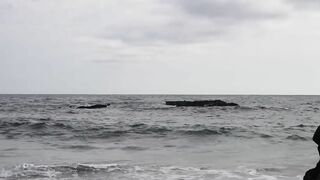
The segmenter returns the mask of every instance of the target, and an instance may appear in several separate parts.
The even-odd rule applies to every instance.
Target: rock
[[[319,171],[320,173],[320,162],[318,162],[317,166],[314,168],[307,171],[303,179],[304,180],[320,180]]]
[[[109,104],[95,104],[97,105],[87,106],[82,106],[76,107],[79,109],[94,109],[105,108],[111,105]]]
[[[238,104],[234,103],[228,103],[221,100],[203,100],[199,101],[166,101],[166,105],[171,105],[179,107],[180,106],[196,106],[200,107],[217,106],[239,106]]]
[[[320,180],[320,161],[319,161],[316,166],[315,168],[311,169],[306,172],[304,177],[303,180]],[[318,151],[320,155],[320,127],[320,126],[319,126],[316,131],[313,137],[313,141],[318,145]]]
[[[313,137],[313,140],[319,147],[320,143],[320,126],[319,126],[316,131]]]

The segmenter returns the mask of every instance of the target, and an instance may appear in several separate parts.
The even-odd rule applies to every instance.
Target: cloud
[[[260,5],[259,1],[237,0],[196,0],[198,1],[190,0],[173,0],[174,3],[184,11],[191,15],[200,16],[198,17],[208,18],[212,20],[219,20],[228,21],[230,20],[235,21],[258,20],[265,19],[274,18],[280,15],[276,12],[269,11],[258,6]]]
[[[313,11],[299,11],[293,7],[319,7],[319,2],[310,0],[168,0],[76,0],[0,0],[0,81],[3,88],[1,93],[92,93],[96,92],[113,93],[167,93],[268,93],[272,92],[287,93],[289,88],[293,92],[319,92],[318,83],[304,79],[317,79],[320,75],[317,69],[320,55],[317,46],[319,39],[319,17],[308,13]]]
[[[15,1],[5,0],[0,3],[7,11],[3,22],[7,23],[0,31],[3,35],[23,44],[27,47],[37,46],[43,43],[42,47],[47,46],[49,50],[54,52],[59,51],[72,54],[81,54],[80,59],[91,60],[97,63],[129,63],[139,61],[146,61],[158,59],[169,49],[177,50],[177,46],[202,42],[209,42],[224,38],[229,34],[240,34],[242,30],[250,29],[257,24],[269,20],[277,19],[282,15],[272,2],[279,0],[271,0],[267,2],[259,0],[134,0],[98,1],[77,0],[77,4],[72,0],[59,0],[55,1],[45,0],[25,0]]]
[[[315,8],[320,8],[320,1],[318,0],[286,0],[286,2],[293,5],[297,8],[309,8],[307,9],[312,8],[310,9]]]
[[[95,59],[97,60],[92,60],[93,63],[102,64],[133,64],[140,63],[140,61],[133,60],[121,59]]]
[[[250,29],[257,24],[270,20],[278,19],[283,17],[283,13],[277,8],[278,4],[271,0],[267,2],[254,0],[199,0],[195,1],[191,0],[141,0],[138,6],[130,0],[122,0],[107,6],[102,6],[104,11],[100,12],[99,9],[94,9],[84,17],[79,17],[79,19],[89,19],[88,23],[93,27],[100,27],[94,37],[83,41],[83,43],[98,45],[102,51],[95,53],[95,57],[92,58],[94,63],[128,63],[142,61],[146,62],[150,60],[156,61],[158,54],[164,55],[166,49],[172,49],[177,50],[177,46],[184,46],[200,42],[206,42],[215,41],[223,39],[230,34],[238,34],[244,29]]]
[[[4,1],[5,2],[0,3],[0,11],[9,10],[13,8],[12,4],[9,3]]]
[[[150,46],[151,45],[161,46],[170,43],[176,44],[185,43],[190,43],[204,39],[209,37],[215,35],[222,33],[222,29],[208,21],[197,21],[193,19],[172,19],[167,22],[163,23],[157,23],[151,26],[147,25],[136,26],[132,26],[128,25],[124,27],[115,27],[111,30],[106,31],[103,37],[112,40],[119,40],[125,43],[131,44],[137,46],[142,45],[142,46],[146,45]]]
[[[102,37],[109,39],[114,39],[122,41],[126,43],[137,45],[155,45],[171,43],[191,43],[205,40],[207,41],[220,35],[229,32],[230,28],[235,25],[239,26],[247,22],[255,23],[270,19],[282,17],[282,14],[277,11],[270,8],[270,3],[260,3],[263,1],[227,0],[170,0],[166,1],[153,1],[152,5],[149,4],[143,8],[145,11],[131,9],[136,14],[122,14],[122,16],[127,16],[125,22],[121,22],[121,18],[115,23],[106,25],[106,30]],[[152,8],[156,6],[158,8]]]
[[[9,3],[5,1],[1,2],[0,3],[0,23],[4,22],[6,17],[8,16],[8,12],[12,9],[13,9],[13,8],[12,4]]]
[[[134,46],[148,46],[153,45],[158,46],[172,44],[178,44],[191,43],[205,41],[210,41],[230,32],[235,27],[247,26],[267,20],[279,18],[282,14],[271,4],[276,0],[270,0],[267,2],[259,0],[153,0],[140,0],[134,1],[130,0],[108,1],[92,1],[78,0],[76,4],[72,0],[42,1],[35,1],[27,0],[25,1],[7,1],[12,4],[4,3],[0,3],[4,7],[15,7],[15,16],[7,16],[6,21],[17,21],[17,24],[28,26],[25,24],[38,25],[45,27],[51,26],[57,31],[68,32],[103,39],[107,41],[117,41]]]

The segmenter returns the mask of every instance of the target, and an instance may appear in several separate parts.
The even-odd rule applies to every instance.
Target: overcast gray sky
[[[0,93],[130,93],[158,93],[209,94],[320,94],[320,0],[314,0],[120,0],[0,0]]]

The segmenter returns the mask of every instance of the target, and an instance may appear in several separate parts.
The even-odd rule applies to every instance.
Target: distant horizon
[[[102,93],[93,93],[89,94],[85,93],[76,93],[72,94],[66,93],[67,94],[60,93],[62,94],[46,93],[40,93],[36,94],[30,93],[0,93],[0,95],[138,95],[136,96],[143,95],[160,95],[177,96],[181,95],[182,96],[222,96],[320,96],[320,94],[184,94],[166,93],[161,94],[145,93],[117,93],[104,94]]]

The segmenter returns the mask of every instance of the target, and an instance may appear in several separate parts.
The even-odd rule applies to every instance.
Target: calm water
[[[147,180],[158,179],[211,179],[234,180],[238,179],[267,180],[290,180],[301,179],[305,171],[314,166],[318,160],[318,156],[316,146],[312,141],[313,134],[320,122],[320,96],[174,96],[158,95],[152,96],[114,95],[0,95],[0,179],[124,179],[143,179]],[[164,105],[164,100],[200,100],[202,99],[219,99],[240,104],[240,107],[173,107]],[[105,109],[75,109],[80,105],[86,105],[109,102],[111,106]]]

